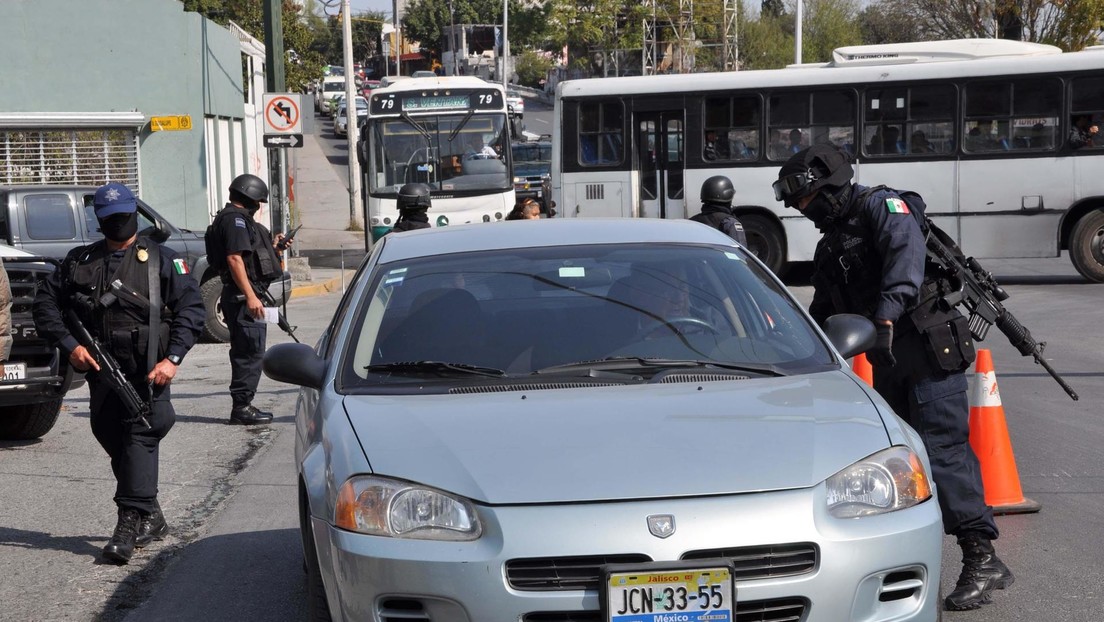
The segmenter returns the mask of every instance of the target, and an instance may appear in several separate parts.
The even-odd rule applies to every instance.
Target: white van
[[[329,111],[329,102],[346,91],[344,76],[328,76],[323,79],[322,83],[315,94],[315,108],[318,113]]]

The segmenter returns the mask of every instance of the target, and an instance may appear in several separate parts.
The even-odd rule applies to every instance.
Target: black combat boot
[[[106,559],[119,564],[126,564],[133,555],[140,519],[138,510],[131,508],[119,508],[118,522],[111,539],[103,550],[103,554]]]
[[[162,540],[169,530],[159,505],[153,512],[147,515],[140,516],[140,521],[137,535],[135,541],[135,548],[142,548],[146,546],[154,540]]]
[[[976,609],[991,601],[990,594],[995,589],[1003,589],[1014,583],[1014,576],[1008,568],[997,556],[991,541],[983,535],[976,532],[970,532],[958,537],[958,542],[963,552],[963,568],[955,589],[945,600],[945,609],[953,611],[958,611]]]
[[[245,406],[236,406],[231,410],[230,423],[233,425],[249,425],[270,423],[273,419],[273,415],[267,412],[261,411],[250,404]]]

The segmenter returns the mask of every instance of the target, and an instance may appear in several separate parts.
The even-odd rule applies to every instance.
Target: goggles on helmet
[[[801,171],[803,172],[794,173],[781,178],[772,185],[774,190],[776,201],[784,201],[791,198],[800,193],[816,180],[816,176],[815,178],[811,171]]]

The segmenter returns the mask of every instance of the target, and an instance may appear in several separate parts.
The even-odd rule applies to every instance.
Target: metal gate
[[[117,127],[103,128],[59,128],[44,129],[21,128],[8,130],[0,129],[0,185],[38,184],[47,185],[73,184],[80,185],[100,185],[110,180],[123,183],[137,192],[139,188],[138,137],[135,129]]]

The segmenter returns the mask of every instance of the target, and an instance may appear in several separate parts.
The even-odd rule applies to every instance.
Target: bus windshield
[[[375,195],[396,195],[400,186],[409,183],[426,183],[432,190],[465,193],[509,190],[512,186],[509,168],[505,114],[447,115],[374,119],[370,128],[372,149],[369,176],[370,192]]]

